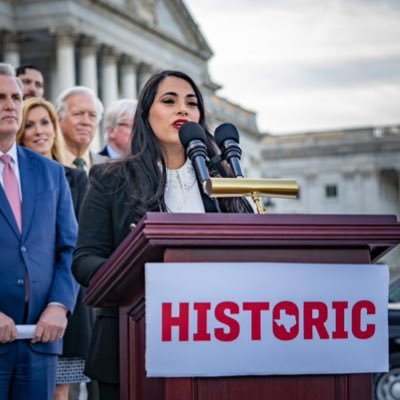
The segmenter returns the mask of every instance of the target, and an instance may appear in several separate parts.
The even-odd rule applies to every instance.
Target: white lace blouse
[[[181,168],[174,170],[166,169],[167,177],[166,187],[164,197],[167,208],[169,212],[177,213],[181,212],[196,213],[204,213],[205,211],[196,177],[195,171],[191,162],[188,158],[186,162]]]

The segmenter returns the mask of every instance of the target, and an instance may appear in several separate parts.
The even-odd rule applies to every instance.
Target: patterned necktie
[[[3,174],[3,187],[12,210],[19,229],[21,231],[22,226],[21,205],[21,201],[18,181],[14,171],[11,165],[11,156],[5,154],[0,157],[0,160],[4,163]]]
[[[84,169],[86,165],[86,163],[84,159],[79,157],[77,157],[77,158],[73,160],[73,164],[77,166],[77,169],[84,170]]]

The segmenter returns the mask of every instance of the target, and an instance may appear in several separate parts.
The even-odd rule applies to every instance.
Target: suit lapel
[[[18,147],[18,158],[20,175],[22,196],[22,234],[24,235],[28,231],[30,226],[34,208],[36,201],[37,179],[36,167],[36,163],[33,161],[28,152],[27,152],[22,148]]]

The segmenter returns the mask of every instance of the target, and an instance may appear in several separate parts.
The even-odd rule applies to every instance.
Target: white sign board
[[[359,373],[388,371],[388,331],[387,308],[389,272],[387,266],[376,265],[245,263],[150,263],[145,266],[146,296],[146,369],[148,377],[220,376],[249,375]]]

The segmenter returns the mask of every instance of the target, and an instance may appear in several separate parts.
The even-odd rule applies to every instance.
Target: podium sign
[[[340,264],[246,263],[147,263],[145,268],[146,304],[146,372],[148,377],[225,376],[365,373],[388,371],[388,334],[387,307],[389,274],[387,266]]]

